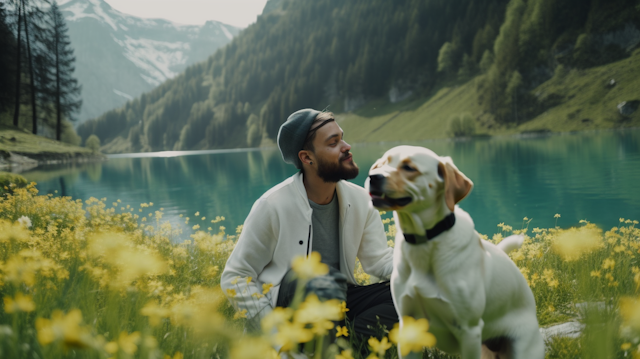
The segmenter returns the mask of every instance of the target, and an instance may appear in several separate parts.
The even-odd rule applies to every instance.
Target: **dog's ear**
[[[446,161],[438,163],[438,174],[443,178],[445,186],[445,200],[448,207],[453,213],[455,204],[465,198],[471,190],[473,186],[473,182],[469,179],[461,172],[456,167],[449,158],[442,158]]]

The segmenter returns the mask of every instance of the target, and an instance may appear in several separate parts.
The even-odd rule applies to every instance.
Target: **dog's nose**
[[[385,176],[380,174],[369,175],[370,181],[370,185],[371,189],[379,190],[381,189],[385,179]]]

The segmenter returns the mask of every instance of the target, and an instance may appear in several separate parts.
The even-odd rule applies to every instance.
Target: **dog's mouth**
[[[412,202],[412,198],[410,197],[391,198],[382,192],[375,191],[371,191],[370,195],[372,199],[373,206],[377,208],[384,209],[398,208],[403,207],[407,205]]]

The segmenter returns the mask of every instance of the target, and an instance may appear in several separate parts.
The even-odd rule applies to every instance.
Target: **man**
[[[294,112],[280,128],[277,141],[284,161],[294,165],[301,171],[269,190],[255,202],[246,220],[236,246],[227,262],[221,278],[221,286],[226,294],[228,289],[236,289],[236,295],[230,299],[239,310],[247,310],[248,328],[257,331],[260,327],[260,320],[276,306],[289,306],[297,284],[290,264],[295,256],[307,256],[313,251],[320,252],[323,262],[331,268],[328,275],[310,281],[305,288],[307,293],[312,292],[325,299],[347,300],[347,316],[354,325],[355,331],[366,339],[377,334],[378,322],[390,329],[398,320],[391,297],[388,281],[367,286],[357,286],[354,274],[356,255],[367,273],[388,280],[392,271],[392,249],[388,247],[379,212],[372,207],[369,194],[361,187],[344,180],[356,178],[359,170],[350,153],[351,146],[343,140],[343,132],[331,114],[309,109]],[[272,289],[263,297],[263,284],[273,284]],[[251,281],[237,279],[251,277]]]

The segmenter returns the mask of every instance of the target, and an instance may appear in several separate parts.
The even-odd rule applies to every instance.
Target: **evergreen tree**
[[[16,40],[9,26],[6,11],[4,7],[4,3],[0,1],[0,49],[3,49],[0,52],[0,113],[5,111],[10,105],[14,96],[14,85],[15,78],[13,73],[15,70],[16,44]]]
[[[63,117],[69,120],[74,120],[73,113],[80,109],[82,102],[79,97],[81,89],[77,81],[73,76],[75,69],[75,58],[68,34],[68,29],[56,1],[54,1],[49,11],[49,18],[50,26],[49,36],[46,42],[47,53],[53,66],[51,70],[52,81],[47,83],[45,94],[49,97],[49,102],[54,103],[55,115],[56,141],[61,139],[62,122]]]
[[[39,22],[42,18],[42,13],[40,9],[28,0],[21,0],[23,17],[22,17],[25,34],[28,70],[32,119],[32,133],[37,135],[38,131],[37,103],[36,98],[38,95],[36,85],[34,66],[34,57],[38,55],[36,51],[40,50],[35,47],[39,44],[31,42],[32,37],[40,37],[43,30],[39,25]]]
[[[19,124],[20,109],[21,95],[22,69],[22,35],[23,31],[22,26],[23,21],[22,0],[14,0],[8,3],[14,7],[14,16],[16,18],[17,36],[16,48],[17,48],[15,59],[15,77],[14,108],[13,125],[18,128]]]
[[[32,117],[32,133],[37,134],[37,115],[36,98],[38,90],[36,86],[35,71],[35,57],[43,50],[40,42],[36,40],[42,38],[42,33],[44,30],[41,26],[43,19],[43,13],[39,6],[38,0],[10,0],[5,3],[9,5],[9,10],[12,14],[14,20],[12,24],[15,29],[17,40],[16,44],[15,69],[14,116],[13,120],[14,126],[19,126],[20,108],[22,96],[22,80],[24,75],[29,80],[29,94]],[[23,69],[22,63],[25,59],[27,64],[26,69]]]

